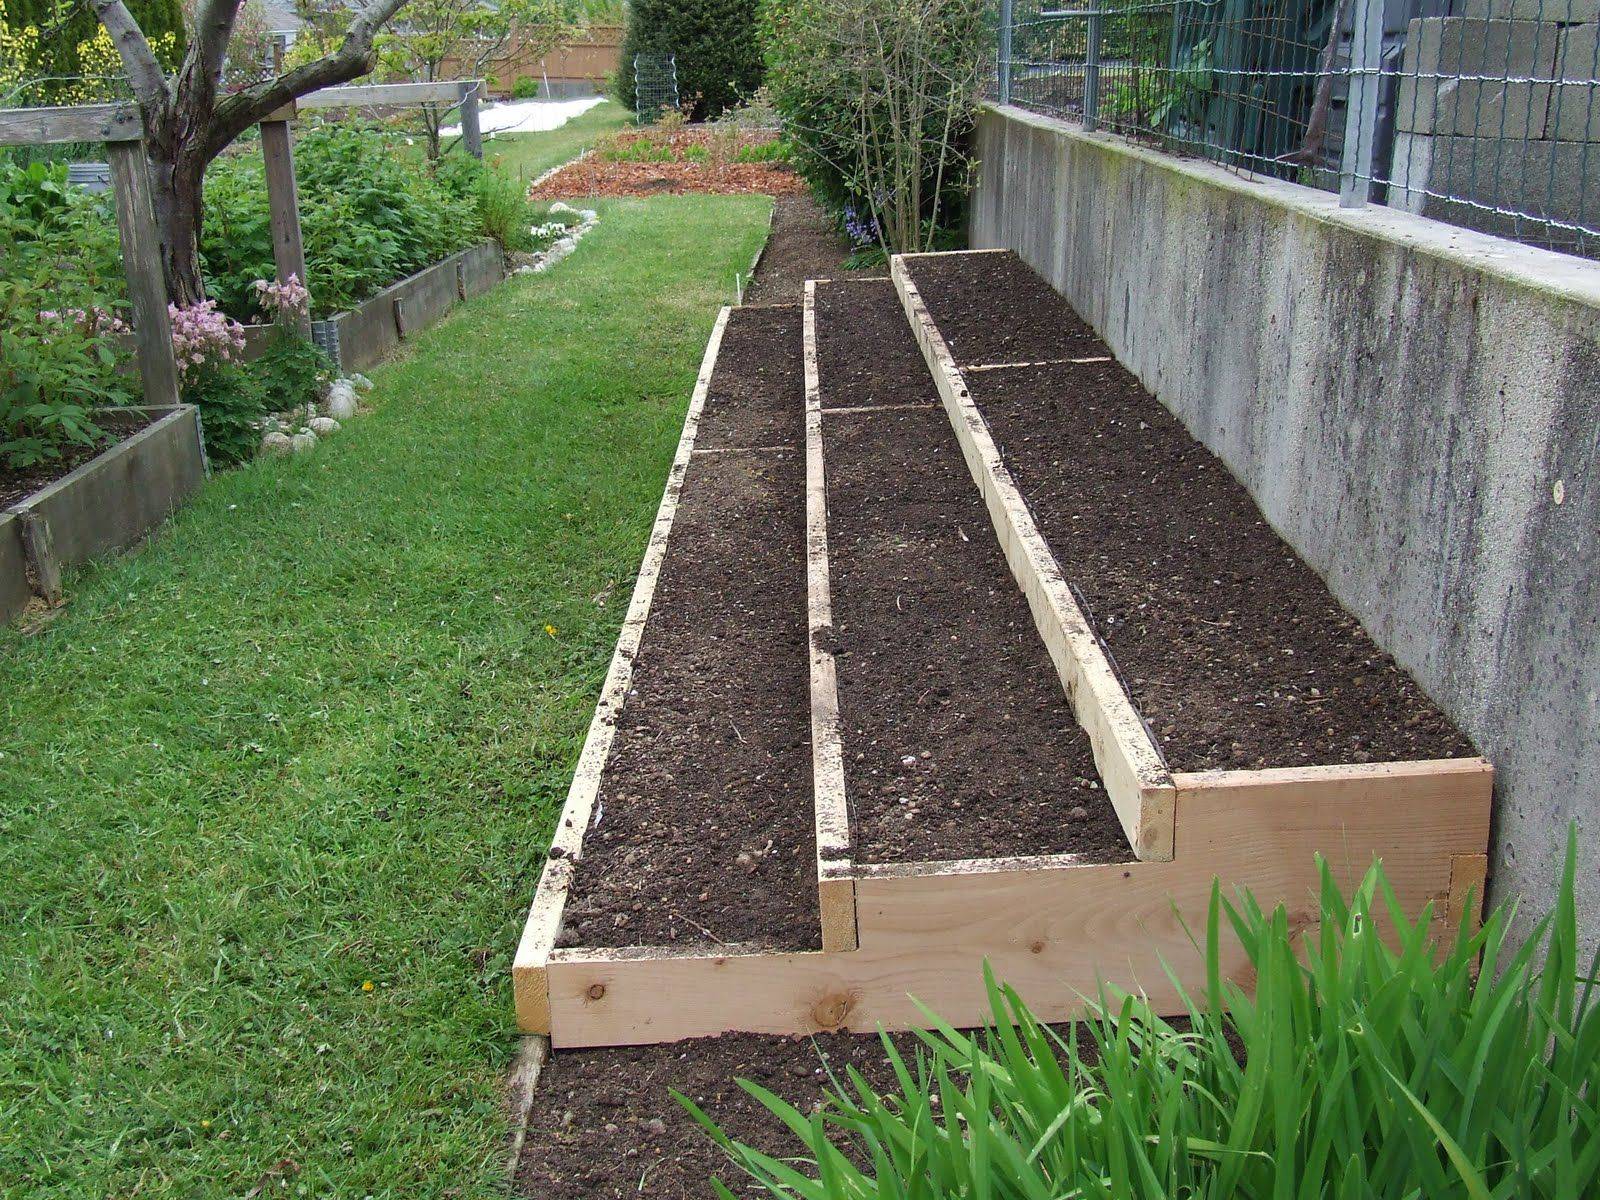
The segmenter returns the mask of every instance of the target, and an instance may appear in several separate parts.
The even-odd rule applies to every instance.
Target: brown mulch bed
[[[807,187],[798,175],[786,166],[767,163],[664,162],[611,162],[592,156],[575,162],[530,192],[530,200],[631,197],[686,193],[788,195],[805,193]]]
[[[720,126],[668,129],[664,127],[627,131],[606,137],[591,153],[577,160],[529,191],[532,200],[628,197],[683,193],[797,195],[808,190],[798,175],[784,163],[734,161],[739,150],[770,143],[775,135],[768,131],[746,130]],[[636,161],[629,155],[642,149],[655,154],[670,149],[671,161]]]

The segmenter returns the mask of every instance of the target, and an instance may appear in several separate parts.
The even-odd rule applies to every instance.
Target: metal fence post
[[[1000,103],[1009,104],[1011,99],[1013,28],[1014,23],[1013,0],[1000,0],[999,13],[999,42],[997,66],[998,74],[998,90]]]
[[[1351,62],[1340,172],[1340,207],[1362,207],[1367,204],[1373,178],[1374,147],[1379,106],[1381,60],[1385,0],[1357,0],[1352,21]]]
[[[1092,131],[1097,127],[1100,102],[1101,53],[1102,49],[1102,12],[1098,7],[1087,11],[1086,46],[1084,74],[1083,123],[1085,130]]]

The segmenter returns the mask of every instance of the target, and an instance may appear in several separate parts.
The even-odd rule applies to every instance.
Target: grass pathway
[[[514,940],[621,619],[713,313],[760,242],[770,202],[762,198],[665,197],[604,204],[601,226],[550,276],[524,277],[468,304],[416,340],[408,358],[376,370],[378,408],[311,455],[221,475],[144,551],[71,580],[72,605],[40,636],[0,630],[0,1174],[7,1197],[239,1197],[278,1171],[294,1196],[497,1196],[505,1132],[499,1088],[514,1045],[508,972]]]

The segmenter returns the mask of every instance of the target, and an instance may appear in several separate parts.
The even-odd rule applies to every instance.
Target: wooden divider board
[[[551,1020],[546,967],[557,937],[576,862],[581,861],[583,841],[612,743],[616,720],[622,709],[662,565],[714,369],[731,309],[724,306],[715,321],[695,384],[679,442],[619,638],[518,947],[513,964],[513,985],[519,1028],[526,1033],[550,1033]]]
[[[913,996],[958,1026],[981,1025],[988,1016],[981,975],[985,959],[1047,1020],[1064,1020],[1078,1013],[1103,982],[1144,993],[1164,1015],[1186,1011],[1177,984],[1192,992],[1204,986],[1204,962],[1189,936],[1202,940],[1213,879],[1225,890],[1248,886],[1264,908],[1283,902],[1298,929],[1313,928],[1319,883],[1315,855],[1322,853],[1346,889],[1380,856],[1401,904],[1413,915],[1434,904],[1436,935],[1447,938],[1487,845],[1492,770],[1480,759],[1367,766],[1191,774],[1176,779],[1177,853],[1172,861],[1077,865],[1067,857],[856,868],[860,948],[844,953],[695,954],[672,950],[556,950],[547,966],[554,1045],[561,1047],[662,1042],[735,1031],[792,1035],[839,1029],[863,1032],[925,1023]],[[1248,986],[1252,968],[1227,934],[1221,960],[1225,976]]]
[[[803,317],[806,453],[806,536],[813,783],[818,888],[824,953],[857,949],[856,893],[852,858],[852,841],[839,728],[839,710],[833,644],[820,380],[816,335],[816,279],[805,285]]]
[[[1174,855],[1174,788],[1163,758],[1121,684],[1001,458],[985,422],[971,400],[962,373],[927,310],[905,265],[910,256],[898,255],[891,259],[891,275],[974,480],[985,501],[996,533],[1079,722],[1088,735],[1102,781],[1136,856],[1143,861],[1169,861]]]

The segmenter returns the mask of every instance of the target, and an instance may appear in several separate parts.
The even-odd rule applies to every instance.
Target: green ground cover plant
[[[0,628],[0,1032],[0,1177],[7,1200],[89,1195],[164,1200],[258,1196],[498,1199],[504,1195],[503,1075],[513,1052],[510,958],[613,646],[715,311],[763,238],[771,204],[765,198],[683,196],[603,203],[601,221],[557,272],[517,278],[460,306],[374,374],[376,409],[311,455],[266,460],[216,478],[139,553],[73,573],[70,605],[37,635]]]
[[[1042,1024],[1014,991],[988,979],[993,1026],[970,1037],[937,1020],[909,1056],[884,1039],[897,1084],[879,1095],[852,1069],[819,1113],[803,1114],[761,1088],[745,1084],[801,1144],[797,1160],[731,1141],[691,1104],[686,1105],[764,1192],[797,1200],[991,1198],[995,1200],[1203,1200],[1570,1200],[1600,1194],[1600,960],[1580,958],[1574,899],[1575,841],[1570,839],[1557,907],[1524,940],[1512,937],[1513,908],[1498,907],[1476,933],[1464,918],[1453,946],[1435,960],[1430,906],[1415,923],[1405,917],[1377,864],[1347,898],[1324,866],[1319,923],[1302,943],[1282,907],[1267,913],[1247,894],[1231,902],[1214,889],[1203,940],[1209,976],[1204,995],[1190,997],[1186,1027],[1165,1021],[1136,996],[1102,993],[1094,1014],[1064,1035]],[[1221,976],[1218,948],[1226,936],[1242,943],[1257,976],[1254,996]]]

